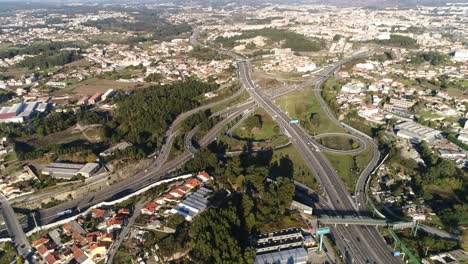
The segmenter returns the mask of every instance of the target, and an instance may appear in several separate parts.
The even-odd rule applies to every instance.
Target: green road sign
[[[330,232],[330,228],[328,227],[324,227],[320,228],[317,228],[316,233],[318,235],[329,234]]]

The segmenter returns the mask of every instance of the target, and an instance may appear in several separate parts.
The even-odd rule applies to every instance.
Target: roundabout
[[[365,150],[367,146],[366,142],[359,137],[355,135],[343,133],[323,133],[325,134],[320,134],[312,137],[319,146],[322,151],[339,154],[358,154]],[[343,146],[340,149],[339,145]]]

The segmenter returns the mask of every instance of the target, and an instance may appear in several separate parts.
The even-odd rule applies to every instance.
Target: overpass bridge
[[[404,222],[406,221],[392,222],[384,219],[362,218],[358,218],[346,217],[342,218],[336,217],[320,217],[316,220],[322,224],[331,225],[346,225],[344,226],[353,225],[364,225],[373,226],[392,227],[394,230],[410,228],[412,229],[418,226],[418,222]]]

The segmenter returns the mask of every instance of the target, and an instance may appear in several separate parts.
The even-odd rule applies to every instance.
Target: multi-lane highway
[[[290,136],[293,144],[310,169],[316,174],[318,180],[321,184],[328,198],[327,204],[331,211],[339,215],[354,215],[357,217],[361,213],[349,194],[346,188],[336,172],[321,152],[317,151],[318,147],[303,128],[296,124],[289,124],[290,118],[266,96],[262,92],[252,81],[250,77],[249,65],[247,61],[239,61],[238,65],[239,69],[239,77],[242,83],[258,105],[266,110],[275,120]],[[375,228],[357,227],[336,227],[333,234],[335,236],[338,247],[347,263],[400,263],[400,260],[391,256],[392,251]]]
[[[32,263],[32,255],[31,247],[24,232],[23,231],[17,217],[16,216],[13,209],[6,198],[0,193],[0,201],[3,218],[9,234],[12,239],[13,244],[17,250],[18,254],[22,256],[24,259],[30,263]]]

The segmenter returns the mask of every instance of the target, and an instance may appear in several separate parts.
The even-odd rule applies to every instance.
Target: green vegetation
[[[421,173],[416,174],[412,182],[415,190],[431,207],[437,214],[442,221],[446,228],[452,230],[461,228],[460,226],[468,224],[468,205],[466,200],[468,193],[466,181],[467,177],[467,173],[456,167],[453,161],[440,158],[438,154],[433,152],[425,142],[417,146],[418,151],[424,161],[426,166],[421,169]]]
[[[455,144],[463,149],[468,151],[468,144],[466,144],[463,142],[459,140],[458,139],[454,134],[449,134],[447,137],[448,140]]]
[[[0,263],[10,263],[15,260],[17,254],[15,249],[12,243],[8,242],[5,242],[0,244]]]
[[[352,139],[348,137],[344,136],[326,136],[328,137],[323,137],[318,139],[317,142],[324,146],[328,148],[339,150],[351,150],[359,148],[360,144]]]
[[[68,51],[51,52],[45,53],[29,58],[27,58],[18,64],[21,67],[25,67],[29,69],[33,69],[37,68],[41,69],[45,69],[56,66],[61,66],[74,61],[82,58],[81,51],[72,51],[66,50]]]
[[[427,235],[422,232],[418,232],[416,236],[412,236],[410,230],[404,230],[397,233],[398,237],[401,241],[416,258],[421,259],[437,253],[445,252],[459,248],[458,247],[458,243],[455,241],[441,239],[433,236]],[[391,241],[393,240],[386,229],[383,233],[387,241]]]
[[[279,128],[272,118],[262,109],[258,109],[250,116],[234,131],[234,135],[239,138],[244,139],[254,140],[255,141],[271,139],[279,134],[280,131]]]
[[[226,189],[231,190],[231,195],[227,197],[219,207],[206,210],[194,219],[188,233],[190,240],[190,258],[197,263],[248,263],[252,262],[254,254],[248,243],[249,237],[270,228],[295,226],[304,227],[305,225],[298,215],[288,209],[293,198],[295,188],[291,181],[293,173],[292,162],[286,157],[280,158],[280,162],[270,165],[273,160],[272,152],[265,152],[229,158],[221,158],[220,147],[216,144],[210,146],[211,151],[207,149],[202,149],[195,154],[194,158],[185,165],[184,171],[190,171],[207,170],[215,179],[212,188],[216,190]],[[185,223],[176,224],[176,234],[183,231]],[[183,240],[176,240],[171,243],[176,243]]]
[[[199,106],[200,104],[201,95],[207,92],[212,91],[217,88],[215,84],[209,84],[193,80],[189,80],[168,85],[159,85],[137,90],[130,96],[126,96],[122,93],[116,95],[116,101],[118,106],[115,114],[115,118],[108,128],[107,134],[112,141],[117,141],[122,138],[131,142],[145,150],[152,151],[157,146],[161,144],[166,130],[179,114]]]
[[[285,175],[291,175],[293,179],[301,183],[318,192],[320,190],[319,185],[314,175],[304,162],[302,158],[294,147],[290,145],[284,148],[274,150],[272,159],[270,163],[270,167],[276,169],[271,171],[272,176]]]
[[[83,25],[97,28],[104,31],[121,32],[126,32],[131,31],[143,33],[147,33],[129,41],[136,43],[137,42],[156,40],[163,40],[173,36],[181,35],[179,34],[189,32],[192,30],[190,25],[184,23],[180,24],[173,24],[163,19],[157,14],[143,12],[139,12],[139,14],[135,16],[137,21],[133,22],[124,21],[114,18],[109,18],[93,21],[89,21],[82,23]]]
[[[225,55],[219,53],[215,50],[210,48],[202,47],[198,45],[194,46],[193,50],[189,52],[189,56],[190,56],[202,61],[220,60],[224,60],[229,59],[229,57]]]
[[[164,80],[164,76],[162,74],[158,73],[152,73],[150,74],[144,78],[144,81],[147,82],[159,82]]]
[[[432,52],[422,52],[418,53],[413,57],[411,59],[411,63],[418,65],[424,62],[429,62],[431,65],[436,66],[442,64],[448,61],[448,57],[447,55],[436,52],[430,51]]]
[[[303,52],[318,51],[324,48],[325,44],[323,40],[315,39],[308,38],[303,35],[293,32],[284,30],[274,29],[261,29],[257,30],[253,30],[243,31],[242,35],[231,37],[232,38],[217,37],[215,41],[220,44],[222,44],[224,48],[232,48],[236,45],[239,40],[262,36],[269,39],[274,42],[283,42],[281,46],[283,48],[291,48],[291,50],[299,52]]]
[[[342,128],[338,126],[328,118],[315,95],[313,90],[309,87],[296,91],[286,95],[277,100],[278,105],[292,118],[298,119],[303,127],[312,135],[316,135],[324,133],[337,132],[345,132]]]
[[[28,46],[13,47],[5,48],[0,49],[0,59],[11,58],[17,55],[27,54],[30,55],[35,55],[43,53],[49,53],[47,54],[58,53],[61,49],[68,48],[81,48],[85,46],[79,42],[46,42],[42,41],[40,42],[35,42]]]
[[[200,263],[251,263],[254,255],[253,250],[247,249],[246,241],[248,241],[248,233],[241,219],[242,215],[242,209],[238,206],[230,204],[225,208],[217,209],[209,209],[194,220],[189,232],[190,236],[191,256],[195,262]]]
[[[345,183],[347,187],[350,192],[354,192],[356,184],[361,172],[363,171],[368,164],[372,158],[372,150],[369,146],[365,151],[359,154],[355,155],[347,155],[330,153],[324,152],[325,155],[330,162],[332,166]]]
[[[395,34],[391,34],[390,37],[390,39],[382,40],[378,40],[376,41],[378,44],[394,46],[405,47],[412,47],[417,46],[417,44],[416,40],[410,37]]]

